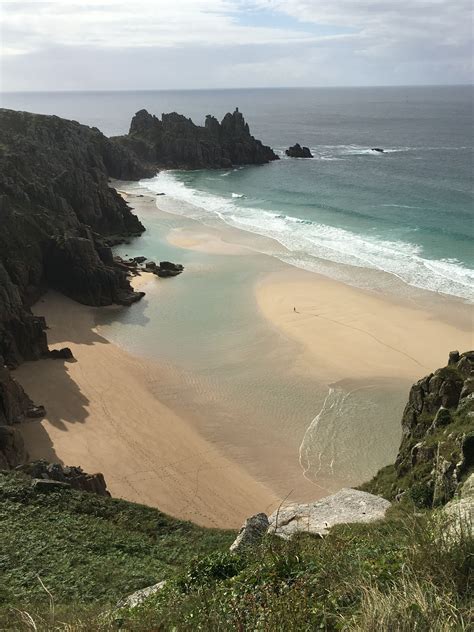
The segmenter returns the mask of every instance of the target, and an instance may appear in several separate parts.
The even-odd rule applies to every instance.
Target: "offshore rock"
[[[313,503],[303,504],[294,504],[282,507],[271,515],[269,519],[270,525],[268,532],[287,539],[297,533],[308,533],[321,536],[326,535],[331,527],[337,524],[358,523],[367,523],[383,518],[391,503],[382,497],[358,490],[346,488],[334,494]]]
[[[230,551],[235,552],[239,552],[257,546],[261,541],[267,532],[270,525],[268,517],[265,513],[260,513],[253,516],[249,517],[241,528],[235,540],[230,547]]]
[[[264,145],[250,134],[249,127],[237,107],[233,113],[227,113],[220,124],[215,117],[208,115],[204,126],[196,126],[192,120],[175,112],[162,115],[162,120],[144,110],[139,110],[132,119],[129,134],[112,139],[135,154],[138,160],[154,167],[195,169],[206,168],[227,168],[233,165],[254,164],[264,164],[279,158],[271,148]]]
[[[303,147],[297,142],[295,145],[288,148],[285,152],[287,156],[297,158],[314,158],[309,148],[304,146]]]

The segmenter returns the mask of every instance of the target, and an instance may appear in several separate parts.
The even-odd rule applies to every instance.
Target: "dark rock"
[[[10,426],[0,425],[0,469],[8,470],[13,468],[20,464],[25,462],[28,456],[25,448],[23,439],[20,433],[17,429]]]
[[[463,439],[462,445],[463,463],[463,469],[464,471],[474,466],[474,431],[466,435]]]
[[[116,302],[117,304],[125,306],[129,306],[141,300],[145,296],[145,292],[127,292],[129,291],[123,293],[123,295],[117,295]]]
[[[138,264],[144,263],[147,259],[147,257],[143,256],[136,256],[138,257],[134,257],[133,260],[134,261]]]
[[[37,406],[34,405],[27,409],[26,413],[26,417],[31,418],[41,418],[45,417],[46,413],[46,411],[45,407],[41,405]]]
[[[74,359],[73,353],[69,347],[65,347],[65,348],[50,350],[49,354],[49,358],[50,357],[54,359],[61,359],[70,360]]]
[[[185,268],[180,264],[175,264],[171,262],[167,261],[161,261],[159,267],[154,271],[158,276],[163,278],[176,276],[180,274]]]
[[[459,361],[460,357],[460,355],[459,351],[455,350],[457,351],[451,351],[449,354],[449,356],[448,365],[452,365],[455,364]]]
[[[159,265],[160,269],[163,270],[169,270],[177,272],[181,272],[184,270],[184,266],[180,264],[176,264],[168,261],[161,261]]]
[[[148,261],[147,263],[146,261],[145,268],[147,270],[152,271],[156,270],[158,266],[157,265],[156,263],[152,261]]]
[[[371,151],[374,151],[380,153],[384,153],[384,149],[383,148],[375,147],[371,149],[373,150]]]
[[[101,473],[89,474],[83,471],[82,468],[73,466],[63,466],[58,463],[49,463],[44,460],[39,460],[15,468],[34,478],[34,487],[36,481],[44,481],[49,487],[47,488],[54,488],[53,483],[58,483],[59,486],[67,486],[82,491],[93,493],[104,496],[110,496],[106,486],[105,479]]]
[[[432,423],[431,429],[435,429],[440,427],[449,425],[453,420],[451,413],[449,409],[441,406],[437,412]]]
[[[310,149],[307,147],[303,147],[297,142],[295,145],[288,148],[285,152],[287,156],[297,158],[313,158]]]
[[[463,425],[474,424],[474,352],[470,351],[461,354],[456,351],[449,354],[448,365],[421,379],[410,390],[409,399],[402,418],[403,437],[395,463],[393,489],[394,493],[403,485],[412,497],[411,491],[424,491],[425,495],[430,497],[430,504],[444,504],[453,496],[464,474],[474,463],[474,432],[463,433]],[[378,475],[363,488],[377,490]],[[461,421],[461,428],[455,422]],[[429,437],[436,432],[436,437]]]
[[[188,168],[192,169],[207,168],[227,168],[234,164],[263,164],[279,158],[270,148],[264,145],[250,134],[248,126],[238,108],[231,114],[227,113],[220,124],[213,116],[207,116],[204,127],[195,125],[192,120],[176,113],[163,114],[161,120],[144,110],[138,111],[132,119],[129,135],[113,138],[114,141],[135,154],[139,160],[156,167]]]

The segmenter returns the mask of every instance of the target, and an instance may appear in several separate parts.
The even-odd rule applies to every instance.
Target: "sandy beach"
[[[458,301],[420,294],[420,302],[399,300],[346,285],[315,274],[296,269],[255,253],[255,237],[227,227],[221,232],[187,219],[165,231],[166,240],[178,249],[233,262],[238,266],[250,255],[271,263],[272,273],[261,274],[259,265],[247,292],[260,319],[258,335],[269,334],[267,361],[276,380],[286,379],[291,384],[307,380],[321,406],[329,385],[342,384],[343,393],[378,389],[383,399],[392,390],[397,411],[387,411],[382,421],[374,407],[366,418],[367,400],[347,400],[351,406],[358,406],[362,416],[335,433],[332,418],[315,425],[315,410],[299,420],[276,414],[265,422],[259,402],[255,402],[255,415],[231,417],[212,408],[222,394],[212,391],[214,384],[194,381],[176,385],[165,363],[153,362],[134,355],[103,337],[96,328],[97,309],[82,306],[52,291],[37,303],[33,311],[46,317],[51,348],[70,346],[77,361],[71,362],[46,360],[22,365],[15,374],[32,398],[47,409],[47,418],[21,426],[31,458],[44,458],[103,472],[112,495],[154,506],[170,514],[208,526],[238,528],[246,517],[260,511],[271,512],[290,491],[296,492],[293,500],[314,500],[344,485],[363,481],[393,459],[399,442],[399,418],[411,383],[445,363],[450,349],[465,350],[473,346],[472,308]],[[182,221],[158,209],[150,196],[124,194],[146,223],[161,217],[173,222]],[[149,293],[152,303],[160,295],[163,281],[150,273],[133,278],[134,287]],[[192,283],[202,275],[199,264],[188,267],[183,278]],[[326,459],[330,465],[309,475],[314,458],[322,464]],[[204,424],[198,421],[196,402],[204,409]],[[166,300],[171,300],[177,285],[167,285]],[[177,395],[163,400],[163,384]],[[109,307],[107,312],[118,315],[123,308]],[[254,350],[250,345],[248,362],[252,362]],[[315,446],[326,453],[313,454]],[[194,395],[186,389],[198,389]]]
[[[306,372],[309,365],[317,377],[329,383],[349,378],[391,377],[402,380],[415,380],[446,363],[449,351],[456,349],[462,351],[473,348],[473,306],[450,300],[433,300],[432,310],[422,308],[405,301],[398,301],[375,293],[354,288],[318,275],[300,270],[290,270],[286,273],[271,275],[256,285],[256,299],[263,315],[274,327],[302,345],[301,365]]]
[[[69,464],[79,464],[88,472],[103,471],[112,495],[160,508],[163,512],[207,526],[236,528],[248,515],[260,511],[271,511],[278,501],[269,489],[255,481],[237,464],[224,456],[216,447],[196,433],[188,423],[159,401],[151,392],[154,382],[161,379],[160,368],[134,357],[94,332],[94,310],[51,292],[37,304],[34,311],[46,317],[49,326],[48,335],[51,348],[70,346],[76,362],[46,360],[22,365],[15,374],[32,398],[46,406],[48,413],[45,419],[24,424],[22,430],[31,459],[44,458]],[[150,282],[146,277],[140,277],[139,283]]]

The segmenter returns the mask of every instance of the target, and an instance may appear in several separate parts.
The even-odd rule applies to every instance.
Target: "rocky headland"
[[[188,169],[211,168],[227,168],[233,165],[256,164],[263,164],[279,159],[272,149],[253,137],[241,112],[237,109],[232,113],[227,113],[220,123],[214,116],[207,115],[204,126],[195,125],[191,119],[175,112],[162,115],[161,120],[144,109],[136,113],[131,122],[129,134],[112,139],[119,145],[131,151],[142,161],[157,168],[183,168]]]

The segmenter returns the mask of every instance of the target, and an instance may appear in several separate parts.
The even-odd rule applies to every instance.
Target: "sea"
[[[350,282],[352,276],[341,265],[383,271],[408,285],[469,300],[473,297],[474,268],[473,173],[473,86],[407,87],[113,92],[2,93],[1,107],[58,115],[100,128],[107,136],[127,133],[133,114],[143,107],[156,114],[177,110],[202,125],[207,113],[220,117],[239,106],[255,136],[274,148],[281,159],[263,168],[245,167],[226,171],[162,172],[150,185],[151,190],[164,193],[181,203],[173,211],[201,219],[216,218],[242,230],[271,237],[283,245],[285,252],[273,253],[292,265],[338,277]],[[297,142],[310,148],[314,159],[287,159],[285,149]],[[372,150],[376,147],[384,149],[383,153]]]
[[[143,108],[156,115],[177,110],[202,125],[208,113],[220,118],[237,107],[244,115],[254,136],[272,147],[281,159],[266,165],[220,170],[164,171],[129,188],[137,195],[156,193],[157,206],[167,213],[149,212],[140,217],[148,229],[142,237],[117,249],[124,256],[144,255],[154,260],[167,259],[185,264],[185,273],[155,288],[146,287],[146,298],[131,308],[97,313],[97,327],[102,335],[131,352],[153,360],[164,368],[162,381],[149,385],[160,399],[194,422],[198,430],[283,498],[290,493],[295,500],[307,500],[365,480],[396,457],[401,433],[400,420],[410,384],[381,376],[371,382],[322,383],[294,369],[303,353],[298,345],[267,324],[256,304],[253,287],[260,278],[295,267],[314,272],[366,289],[420,300],[420,295],[467,303],[474,299],[473,112],[473,86],[405,87],[103,92],[2,93],[0,106],[69,118],[98,128],[110,136],[127,133],[133,113]],[[252,246],[247,257],[226,256],[175,247],[167,237],[181,229],[239,231]],[[314,159],[287,159],[285,149],[297,142],[310,148]]]

